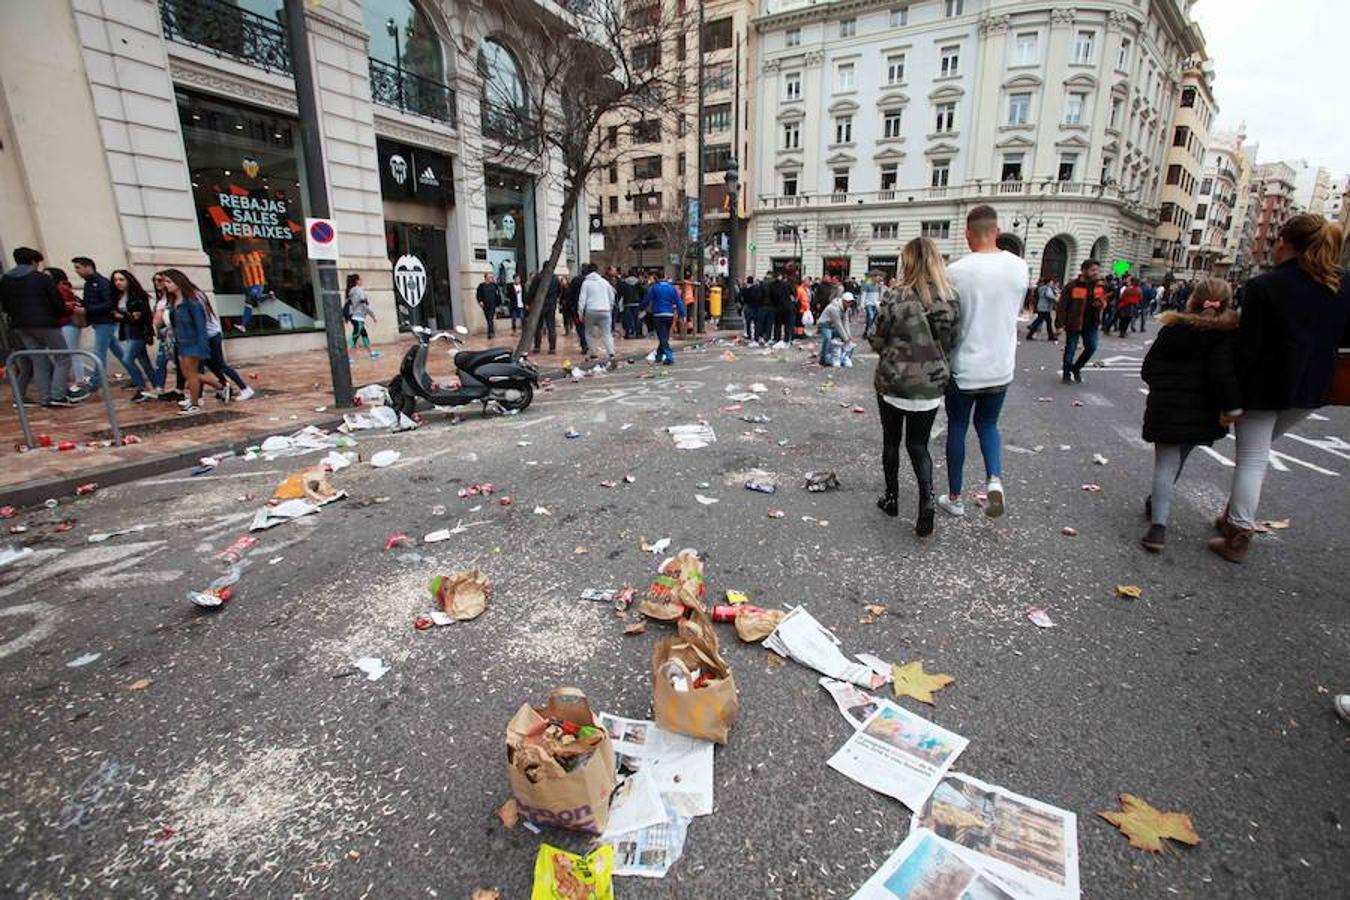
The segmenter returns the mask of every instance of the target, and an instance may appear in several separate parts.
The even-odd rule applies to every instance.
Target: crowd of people
[[[127,374],[133,402],[178,401],[182,416],[200,413],[204,387],[213,389],[219,401],[248,400],[255,392],[225,360],[222,322],[208,295],[177,268],[154,273],[151,293],[129,269],[119,269],[104,277],[90,257],[73,257],[72,264],[84,286],[78,295],[64,269],[45,266],[42,253],[26,246],[13,250],[14,267],[0,276],[0,300],[19,350],[89,350],[89,342],[98,365],[87,367],[83,355],[64,353],[18,357],[14,376],[23,402],[49,408],[74,406],[102,387],[109,351]],[[174,371],[174,389],[166,389],[170,366]],[[38,397],[28,397],[28,386],[35,381]],[[92,341],[85,340],[84,330],[92,331]]]

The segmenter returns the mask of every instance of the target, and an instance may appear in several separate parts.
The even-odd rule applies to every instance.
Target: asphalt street
[[[412,434],[358,434],[361,455],[391,447],[403,455],[393,468],[354,465],[332,476],[350,498],[261,534],[228,605],[208,613],[184,599],[219,573],[214,555],[236,540],[278,481],[317,458],[225,462],[209,476],[179,473],[111,488],[14,519],[31,530],[8,539],[38,552],[0,571],[0,825],[0,893],[7,896],[468,897],[475,887],[497,887],[508,900],[528,897],[538,845],[586,846],[568,832],[504,830],[494,812],[509,796],[502,736],[513,712],[559,685],[578,685],[605,712],[649,717],[651,647],[668,625],[631,637],[608,606],[577,599],[585,587],[647,586],[659,560],[639,543],[666,537],[705,554],[710,597],[738,588],[762,606],[804,605],[853,652],[868,652],[954,676],[933,707],[901,703],[971,740],[955,769],[1077,813],[1084,898],[1325,898],[1345,896],[1350,731],[1333,716],[1329,695],[1349,689],[1350,410],[1328,409],[1279,444],[1260,517],[1290,524],[1259,536],[1245,566],[1224,563],[1203,548],[1225,496],[1233,442],[1196,454],[1183,477],[1164,556],[1139,549],[1152,452],[1138,439],[1144,399],[1137,373],[1149,335],[1107,339],[1081,387],[1059,384],[1056,346],[1025,344],[1003,419],[1008,515],[940,517],[931,539],[913,536],[913,480],[902,460],[900,519],[880,514],[879,429],[869,355],[852,370],[815,370],[804,351],[684,352],[670,371],[639,365],[543,394],[523,415],[437,419]],[[664,880],[621,879],[619,898],[849,897],[906,835],[910,812],[825,766],[852,730],[809,670],[737,641],[730,626],[718,626],[740,690],[741,718],[716,754],[716,812],[691,823],[684,855]],[[1203,843],[1158,856],[1136,850],[1098,815],[1124,791],[1192,816]],[[430,609],[429,577],[478,566],[495,585],[487,612],[477,620],[418,634],[412,616]],[[459,523],[469,527],[410,562],[382,549],[390,532],[420,536]],[[717,440],[705,449],[677,450],[663,427],[707,419]],[[768,387],[744,412],[772,418],[754,425],[723,411],[727,384]],[[800,484],[807,470],[836,470],[841,490],[809,495]],[[497,483],[513,505],[457,497],[461,486]],[[769,497],[741,487],[752,468],[777,476],[780,492]],[[391,668],[374,682],[351,667],[358,657],[378,656]],[[974,489],[983,469],[971,435],[966,482]],[[1041,630],[1025,617],[1043,606],[1058,627]],[[142,526],[144,530],[90,544],[89,535]],[[1116,585],[1139,585],[1140,599],[1118,598]],[[870,625],[864,603],[887,607]],[[942,434],[933,443],[943,480]]]

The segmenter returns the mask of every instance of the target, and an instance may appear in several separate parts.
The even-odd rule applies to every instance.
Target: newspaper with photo
[[[1030,900],[1078,900],[1080,893],[1076,814],[959,773],[950,773],[940,782],[927,802],[912,819],[912,830],[929,829],[981,869],[992,874]]]
[[[681,815],[672,807],[667,804],[665,820],[658,824],[611,838],[605,838],[613,843],[615,854],[614,875],[658,878],[664,877],[683,852],[689,819]]]
[[[862,690],[850,683],[827,677],[821,677],[818,683],[831,694],[840,712],[857,729],[877,708],[878,698]]]
[[[649,768],[656,788],[681,815],[688,818],[712,814],[714,802],[713,743],[671,732],[661,728],[651,721],[624,718],[602,713],[599,717],[600,724],[610,733],[616,756],[616,768],[621,776]]]
[[[878,707],[828,761],[829,766],[869,788],[897,799],[912,810],[919,810],[955,760],[968,744],[968,740],[910,712],[889,700],[879,699]]]
[[[875,657],[870,657],[871,663],[852,663],[839,648],[841,642],[802,607],[798,606],[790,611],[774,631],[763,642],[764,646],[782,657],[789,658],[832,678],[853,683],[863,688],[874,690],[886,683],[890,677],[890,666]]]
[[[965,856],[954,852],[952,846],[927,830],[913,830],[901,844],[853,896],[852,900],[1002,900],[1021,900],[1022,895],[1010,890],[993,875],[971,864]]]

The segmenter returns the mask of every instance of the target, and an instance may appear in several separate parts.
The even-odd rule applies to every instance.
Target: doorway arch
[[[1053,237],[1048,241],[1043,251],[1040,275],[1041,279],[1052,278],[1064,283],[1067,279],[1069,260],[1073,250],[1073,239],[1067,235],[1060,234]]]
[[[1111,264],[1107,258],[1110,251],[1109,239],[1105,236],[1101,236],[1093,243],[1090,257],[1101,263],[1104,268],[1109,270]]]

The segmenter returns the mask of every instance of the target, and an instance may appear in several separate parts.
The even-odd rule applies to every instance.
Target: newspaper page
[[[1033,900],[1077,900],[1080,896],[1076,815],[963,774],[949,773],[912,820],[912,830],[929,829],[941,839],[972,852],[963,856]]]
[[[621,776],[649,768],[657,791],[685,818],[712,814],[714,799],[713,743],[660,729],[653,721],[629,719],[601,713],[598,723],[609,732],[616,756],[616,769]]]
[[[878,707],[878,699],[850,683],[827,677],[821,677],[818,683],[830,693],[842,715],[852,724],[855,729],[859,728]]]
[[[780,624],[763,642],[764,646],[781,656],[792,659],[834,679],[850,682],[864,688],[874,690],[887,682],[889,675],[889,665],[883,674],[864,664],[849,661],[839,648],[840,641],[803,608],[799,606],[790,611]]]
[[[605,841],[613,841],[617,835],[664,823],[666,819],[665,803],[649,770],[643,770],[632,775],[620,782],[611,799],[610,816],[606,830],[601,839]]]
[[[666,809],[667,818],[662,823],[612,838],[615,852],[615,876],[664,877],[683,852],[689,819],[680,815],[668,805]]]
[[[887,699],[879,699],[877,709],[829,760],[828,765],[850,778],[878,792],[897,799],[912,810],[919,810],[952,764],[968,744],[968,740],[910,712]]]
[[[989,874],[972,865],[931,832],[921,829],[911,832],[904,841],[853,896],[853,900],[1018,900],[1019,895],[1008,890]]]

